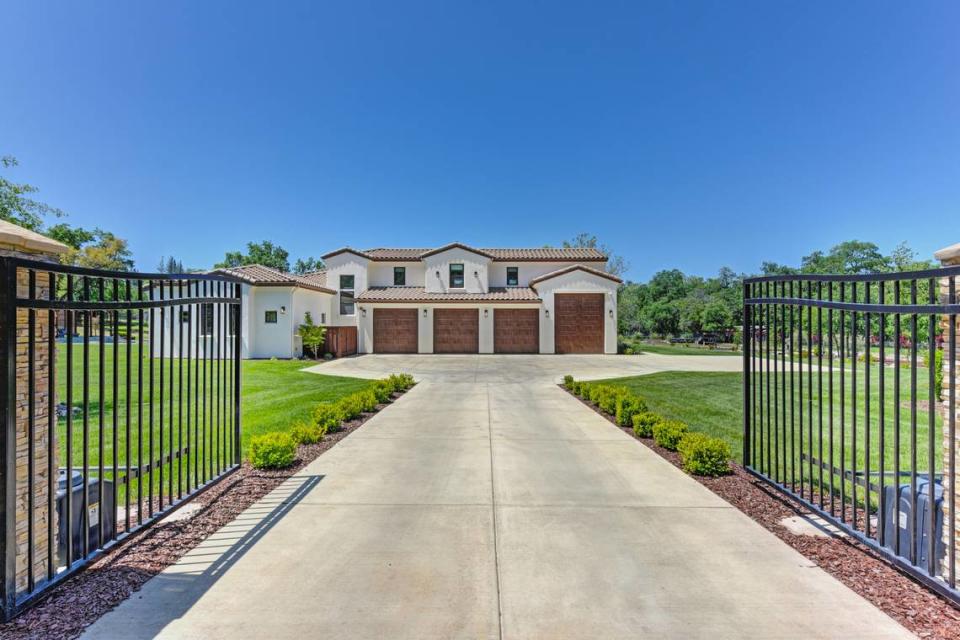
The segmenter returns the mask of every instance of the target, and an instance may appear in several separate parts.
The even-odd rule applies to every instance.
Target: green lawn
[[[189,446],[191,458],[211,467],[226,466],[232,458],[232,408],[229,401],[232,385],[231,371],[223,362],[150,359],[147,344],[142,362],[138,362],[138,345],[132,345],[130,376],[129,444],[127,436],[127,362],[125,345],[119,345],[114,367],[114,345],[106,344],[103,351],[104,386],[100,385],[100,347],[92,338],[88,352],[87,447],[84,446],[83,389],[84,351],[80,343],[72,347],[73,415],[70,438],[66,416],[58,420],[59,464],[66,467],[68,441],[74,468],[82,468],[84,451],[89,452],[87,462],[93,474],[98,470],[101,432],[101,389],[103,393],[102,423],[103,457],[106,477],[112,476],[108,469],[116,462],[119,468],[126,469],[128,456],[133,468]],[[317,402],[337,399],[372,384],[367,380],[314,374],[301,371],[308,363],[298,361],[248,360],[242,362],[241,377],[242,441],[258,433],[289,430],[297,420],[307,420]],[[67,399],[67,345],[58,343],[56,366],[57,403],[65,403]],[[152,488],[158,489],[162,472],[165,493],[169,493],[171,465],[167,462],[157,467]],[[174,464],[174,493],[181,492],[176,482],[186,483],[187,464],[181,469]],[[161,367],[163,371],[163,404],[159,398]],[[144,402],[138,402],[141,370]],[[151,365],[153,370],[153,407],[150,401]],[[119,384],[114,393],[113,378],[115,368]],[[154,438],[150,440],[151,407]],[[198,415],[207,417],[206,422],[196,420]],[[194,391],[187,396],[190,380]],[[198,372],[203,383],[196,385]],[[180,394],[181,372],[184,392]],[[138,435],[141,427],[143,447]],[[136,491],[135,480],[130,491]]]
[[[742,375],[738,373],[714,372],[665,372],[652,375],[613,379],[604,382],[624,385],[644,398],[650,409],[667,417],[685,422],[693,429],[727,440],[738,462],[742,457]],[[892,471],[896,454],[894,447],[894,407],[899,401],[901,409],[899,462],[903,471],[911,469],[909,398],[910,370],[901,371],[900,398],[894,396],[893,370],[886,368],[885,375],[884,463],[886,472]],[[866,457],[864,444],[867,430],[864,396],[864,369],[861,363],[857,372],[856,436],[857,451],[852,450],[851,368],[844,369],[846,381],[844,463],[845,469],[863,470]],[[917,399],[923,402],[918,406],[916,464],[919,473],[928,470],[928,414],[926,410],[928,369],[917,368]],[[870,465],[873,472],[877,471],[880,457],[879,438],[879,365],[871,367]],[[793,441],[794,453],[790,455],[788,439],[788,457],[796,466],[797,477],[807,477],[807,462],[800,463],[800,452],[809,450],[808,431],[800,429],[800,402],[797,394],[793,414],[796,426]],[[839,393],[839,369],[835,369],[833,407],[834,423],[834,465],[839,468],[841,440],[839,429],[841,413]],[[823,421],[824,463],[828,458],[829,447],[828,424],[830,411],[825,406]],[[941,448],[941,421],[936,415],[934,441],[937,457]],[[818,418],[814,417],[812,451],[819,458]],[[770,378],[771,386],[785,382],[789,400],[790,388],[789,376],[782,378],[774,374]],[[804,376],[804,425],[808,425],[806,376]],[[814,416],[820,400],[814,375]],[[825,401],[828,401],[826,368],[823,379]],[[935,459],[936,468],[942,468],[942,460]],[[795,374],[795,382],[799,389],[799,376]],[[788,461],[787,475],[793,471]],[[787,423],[792,416],[788,406]],[[815,480],[819,474],[814,468]]]
[[[369,386],[372,381],[354,378],[323,375],[301,371],[307,363],[288,360],[248,360],[243,362],[242,377],[242,416],[243,434],[247,436],[270,431],[288,430],[295,421],[308,419],[315,405],[323,401],[333,401]]]

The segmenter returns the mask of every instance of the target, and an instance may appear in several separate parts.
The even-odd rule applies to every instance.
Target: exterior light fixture
[[[478,271],[475,271],[473,275],[475,276],[473,277],[478,277]]]
[[[423,310],[423,317],[426,318],[428,314],[428,311],[425,307]]]
[[[613,318],[614,313],[612,308],[610,308],[608,314],[610,318]]]
[[[285,306],[281,306],[280,311],[281,314],[285,314],[286,312],[286,308]]]
[[[487,318],[489,313],[489,311],[488,309],[484,309],[483,312],[484,318]]]
[[[436,277],[439,278],[440,278],[440,271],[438,270],[436,270]]]
[[[545,317],[548,318],[550,317],[550,313],[549,309],[545,309]]]
[[[367,315],[367,311],[365,307],[362,307],[360,308],[362,317],[366,317]]]

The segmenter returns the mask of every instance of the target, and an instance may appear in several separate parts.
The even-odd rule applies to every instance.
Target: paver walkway
[[[458,358],[420,364],[423,382],[187,556],[89,629],[88,638],[528,638],[899,638],[911,636],[894,621],[805,559],[757,524],[556,387],[554,365],[496,358],[475,365],[475,371],[439,371]],[[343,360],[335,369],[400,370],[401,358]],[[597,370],[625,366],[618,358],[582,362]]]

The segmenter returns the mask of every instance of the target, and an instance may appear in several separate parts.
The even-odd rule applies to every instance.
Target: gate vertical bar
[[[239,465],[241,461],[241,451],[242,447],[241,434],[241,384],[242,354],[242,286],[238,283],[233,283],[235,302],[234,355],[234,369],[233,374],[234,378],[233,399],[234,427],[234,464]]]
[[[4,619],[8,619],[15,609],[16,593],[16,526],[15,515],[16,479],[15,475],[16,459],[16,269],[14,263],[0,257],[2,272],[0,288],[0,358],[7,383],[0,400],[0,422],[3,426],[3,433],[0,439],[0,459],[4,467],[0,471],[0,491],[3,503],[3,538],[1,542],[3,562],[2,603]]]
[[[750,465],[751,412],[750,391],[751,352],[750,343],[752,333],[750,319],[750,306],[745,302],[743,306],[742,335],[741,342],[743,346],[743,379],[742,383],[743,401],[744,427],[742,457],[744,465]],[[744,301],[749,300],[749,284],[743,283],[742,293]]]

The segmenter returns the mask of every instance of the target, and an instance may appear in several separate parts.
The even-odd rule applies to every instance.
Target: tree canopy
[[[215,268],[231,268],[254,264],[259,264],[286,272],[290,270],[289,253],[279,245],[275,245],[270,241],[264,241],[259,243],[253,242],[247,243],[247,252],[235,251],[226,253],[223,261],[214,265]]]
[[[44,220],[46,216],[61,217],[65,214],[59,209],[33,199],[29,196],[39,191],[37,187],[24,183],[17,183],[0,175],[0,218],[36,232],[42,231]],[[0,165],[3,169],[11,169],[20,165],[14,156],[1,156]]]

